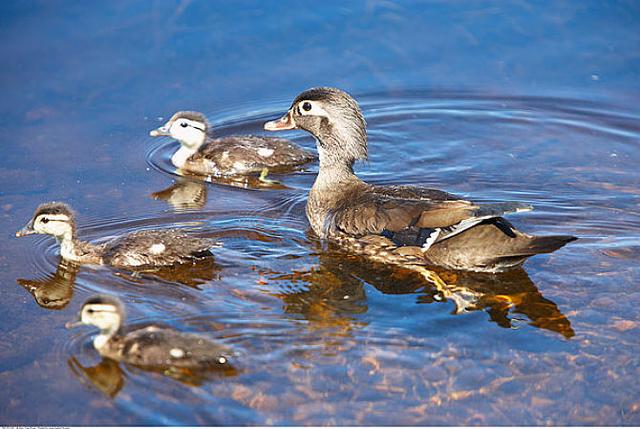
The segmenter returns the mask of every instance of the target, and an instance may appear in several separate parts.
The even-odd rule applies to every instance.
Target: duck
[[[369,184],[358,178],[353,169],[356,160],[366,160],[368,155],[368,143],[365,119],[356,100],[343,90],[329,87],[315,87],[300,93],[293,101],[288,111],[281,118],[264,123],[265,130],[274,131],[301,129],[315,137],[319,160],[319,171],[307,199],[306,214],[313,231],[320,239],[334,242],[341,247],[379,262],[394,264],[417,270],[439,287],[445,288],[447,284],[426,266],[436,266],[454,270],[485,272],[502,272],[518,267],[528,258],[537,254],[553,252],[577,238],[570,235],[535,236],[519,231],[504,216],[508,214],[532,210],[531,205],[518,202],[474,203],[444,191],[409,185],[392,185],[384,186]]]
[[[38,206],[29,222],[16,233],[16,238],[34,234],[45,234],[53,236],[60,245],[60,256],[67,261],[82,264],[109,265],[117,268],[140,269],[159,267],[165,267],[194,262],[199,259],[212,257],[211,248],[221,246],[219,242],[206,238],[193,237],[178,229],[143,230],[130,233],[99,244],[95,244],[77,239],[75,214],[69,205],[61,202],[48,202]]]
[[[228,349],[200,335],[183,333],[170,328],[153,325],[140,326],[130,329],[123,328],[125,317],[124,305],[117,297],[106,295],[97,295],[88,299],[82,306],[77,320],[69,322],[65,325],[68,330],[83,325],[90,325],[99,328],[100,332],[93,338],[93,346],[101,356],[145,369],[158,370],[169,372],[187,370],[195,371],[213,369],[226,370],[231,368],[230,358],[232,354]]]
[[[245,135],[211,138],[212,128],[204,114],[192,111],[178,111],[162,126],[149,132],[151,137],[169,136],[180,142],[180,147],[171,157],[172,164],[181,172],[193,173],[202,176],[225,177],[260,173],[260,180],[269,183],[267,176],[269,171],[288,172],[317,159],[314,154],[285,139],[260,136]]]

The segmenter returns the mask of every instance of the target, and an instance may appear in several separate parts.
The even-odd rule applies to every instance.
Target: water
[[[3,91],[0,225],[2,298],[0,316],[4,332],[0,345],[1,415],[5,424],[381,424],[640,424],[639,366],[640,244],[640,151],[638,6],[634,3],[500,3],[328,4],[320,11],[291,3],[125,2],[106,4],[4,2],[1,7],[0,50],[9,60],[0,72]],[[515,200],[534,204],[536,211],[509,217],[521,229],[539,234],[566,233],[582,238],[555,253],[532,258],[523,269],[499,276],[443,273],[480,297],[476,311],[455,315],[453,302],[438,302],[436,291],[410,272],[378,265],[322,245],[310,232],[303,210],[318,166],[290,175],[273,175],[283,186],[268,189],[251,180],[240,183],[204,183],[178,179],[168,161],[175,144],[146,135],[177,109],[203,110],[220,135],[261,132],[262,122],[282,115],[297,92],[320,83],[347,88],[360,101],[369,125],[370,161],[357,166],[358,175],[369,182],[423,184],[479,201]],[[189,384],[101,359],[91,347],[91,329],[64,330],[85,299],[97,292],[117,295],[126,303],[130,323],[161,322],[184,331],[201,333],[237,351],[237,372]],[[67,200],[79,213],[80,236],[95,241],[143,228],[176,226],[223,242],[214,259],[190,271],[179,269],[137,275],[121,270],[60,265],[54,242],[48,237],[12,238],[40,201]],[[281,134],[310,149],[314,141],[301,131]]]

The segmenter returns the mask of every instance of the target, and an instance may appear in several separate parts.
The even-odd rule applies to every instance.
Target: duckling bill
[[[289,172],[300,166],[315,160],[315,155],[285,139],[250,135],[215,138],[211,137],[212,128],[203,113],[188,111],[179,111],[173,115],[167,123],[157,129],[150,131],[150,137],[170,136],[180,142],[180,147],[173,155],[171,159],[173,165],[182,171],[200,175],[217,177],[226,176],[245,175],[253,173],[262,173],[261,178],[265,177],[267,171]]]
[[[212,256],[210,249],[221,245],[217,242],[206,238],[193,237],[178,229],[148,230],[137,231],[100,244],[94,244],[77,239],[75,215],[71,208],[66,204],[58,202],[50,202],[39,206],[26,226],[15,234],[17,238],[33,234],[46,234],[55,237],[59,244],[61,257],[65,260],[83,264],[109,265],[121,268],[146,268],[171,266],[191,262],[198,259]]]
[[[345,92],[335,88],[320,87],[307,90],[297,96],[283,118],[265,123],[264,129],[272,131],[302,129],[316,137],[320,163],[319,171],[308,198],[306,209],[308,219],[314,231],[318,236],[376,260],[415,268],[424,273],[422,266],[433,265],[462,270],[493,272],[508,270],[520,265],[530,256],[554,251],[577,238],[569,235],[535,236],[520,232],[502,216],[532,209],[528,204],[510,202],[491,204],[476,204],[443,191],[404,185],[378,186],[365,183],[355,175],[353,168],[355,160],[367,159],[367,136],[365,119],[355,99]]]
[[[111,296],[100,295],[87,300],[82,307],[77,321],[66,323],[68,329],[83,325],[93,325],[101,330],[92,342],[101,356],[146,369],[171,371],[176,370],[207,370],[211,369],[232,370],[230,359],[230,350],[206,338],[195,334],[187,334],[171,329],[151,325],[130,330],[123,328],[125,316],[124,307],[120,300]]]

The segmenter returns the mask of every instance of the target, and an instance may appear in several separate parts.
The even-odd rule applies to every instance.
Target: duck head
[[[33,234],[45,234],[52,235],[60,241],[69,240],[75,238],[75,233],[76,229],[75,222],[75,216],[70,207],[66,204],[58,202],[48,202],[40,205],[35,211],[30,221],[20,230],[15,233],[16,237],[21,237]]]
[[[68,329],[83,325],[90,325],[95,326],[100,329],[100,333],[94,341],[94,346],[99,349],[115,334],[120,330],[125,318],[124,307],[120,300],[114,297],[105,295],[99,295],[91,298],[84,303],[81,309],[78,320],[70,322],[65,325]]]
[[[205,116],[201,112],[185,111],[178,111],[162,126],[149,132],[151,137],[166,136],[170,136],[180,142],[182,146],[194,151],[198,148],[205,142],[210,126]]]
[[[319,87],[304,91],[296,97],[287,113],[280,119],[265,123],[264,128],[269,131],[275,131],[295,129],[301,129],[310,133],[316,138],[321,167],[325,165],[344,165],[350,168],[355,161],[367,158],[367,142],[366,123],[357,102],[347,93],[339,89],[327,87]]]

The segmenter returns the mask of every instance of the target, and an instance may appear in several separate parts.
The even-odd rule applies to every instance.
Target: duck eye
[[[41,221],[41,223],[45,224],[49,222],[49,219],[47,218],[42,218]]]
[[[181,127],[185,128],[189,125],[185,122],[182,122],[180,125]]]
[[[303,103],[302,108],[303,110],[308,112],[309,111],[311,110],[312,106],[310,102],[307,101]]]

